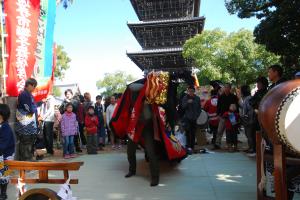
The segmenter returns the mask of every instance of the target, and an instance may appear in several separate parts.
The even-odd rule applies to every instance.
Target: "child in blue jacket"
[[[10,173],[7,166],[3,163],[7,160],[13,160],[15,151],[15,142],[14,135],[11,128],[8,123],[8,120],[10,116],[10,111],[9,107],[5,104],[0,104],[0,185],[1,191],[0,196],[0,200],[4,200],[7,199],[7,186],[9,182],[9,175]]]

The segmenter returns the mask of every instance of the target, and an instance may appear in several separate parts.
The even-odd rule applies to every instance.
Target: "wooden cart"
[[[19,177],[23,183],[28,184],[39,184],[43,183],[48,184],[64,184],[69,178],[69,171],[78,171],[84,163],[82,162],[67,162],[69,163],[63,162],[34,162],[12,161],[6,161],[6,163],[11,170],[19,170]],[[35,199],[43,200],[43,199],[47,200],[49,199],[54,200],[58,200],[60,199],[55,192],[49,189],[45,188],[38,189],[32,189],[26,192],[21,196],[20,195],[19,200],[37,200]],[[50,179],[48,173],[50,171],[63,171],[64,178],[59,179],[55,178],[56,179]],[[33,170],[38,170],[38,178],[26,178],[26,171],[30,171]],[[78,179],[71,179],[69,183],[72,184],[78,184]],[[12,184],[18,184],[18,178],[12,178],[11,181]]]

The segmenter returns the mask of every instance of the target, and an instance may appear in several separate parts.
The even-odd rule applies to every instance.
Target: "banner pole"
[[[2,96],[5,97],[7,93],[6,90],[6,75],[7,77],[6,70],[6,56],[7,58],[5,47],[5,37],[7,37],[7,33],[6,35],[5,32],[4,23],[6,15],[4,12],[3,7],[3,0],[1,0],[0,5],[0,11],[1,15],[0,17],[1,23],[1,34],[2,40],[1,38],[2,51],[2,55],[3,79],[3,87]],[[1,89],[2,91],[2,88]]]

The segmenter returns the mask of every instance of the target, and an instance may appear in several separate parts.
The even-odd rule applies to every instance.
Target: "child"
[[[67,159],[76,157],[76,155],[74,153],[74,137],[78,132],[78,123],[76,119],[76,115],[73,112],[73,107],[72,103],[67,103],[65,109],[66,107],[66,110],[64,114],[62,115],[61,124],[61,131],[63,139],[63,148],[64,158]]]
[[[13,160],[14,155],[15,151],[15,141],[13,133],[8,123],[8,120],[10,116],[10,111],[9,107],[5,104],[0,104],[0,183],[1,189],[0,200],[4,200],[7,199],[7,188],[9,181],[9,173],[10,173],[8,169],[4,164],[5,160]]]
[[[95,111],[93,106],[89,106],[87,112],[87,114],[85,118],[85,124],[87,135],[87,153],[90,154],[97,154],[97,137],[98,127],[99,121],[98,123],[98,118],[95,114]]]
[[[229,111],[224,113],[223,117],[225,118],[226,135],[226,139],[228,144],[229,150],[231,152],[237,151],[237,145],[238,141],[237,137],[238,133],[239,117],[236,106],[235,104],[231,104],[229,108]]]

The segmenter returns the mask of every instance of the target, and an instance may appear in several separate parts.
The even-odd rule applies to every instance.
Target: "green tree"
[[[237,14],[241,18],[256,17],[261,20],[259,25],[254,30],[255,41],[260,44],[266,45],[267,50],[268,50],[282,56],[282,61],[288,70],[290,68],[295,71],[300,69],[300,33],[299,35],[300,27],[300,0],[255,0],[251,1],[247,0],[225,0],[226,7],[230,14]]]
[[[208,78],[211,80],[215,79],[227,82],[232,82],[238,85],[245,84],[250,84],[254,82],[257,76],[261,75],[265,75],[267,67],[279,61],[279,57],[269,52],[267,52],[264,46],[255,43],[253,35],[250,31],[243,29],[229,34],[219,29],[215,29],[210,31],[205,31],[201,34],[197,35],[186,42],[184,46],[184,51],[183,53],[184,57],[194,59],[196,67],[200,69],[199,76],[199,80],[204,80]]]
[[[112,95],[115,93],[122,93],[125,91],[127,84],[135,80],[135,78],[131,75],[126,73],[126,72],[121,71],[117,71],[113,73],[106,73],[104,76],[104,78],[98,81],[97,81],[96,85],[99,90],[104,90],[104,92],[102,94],[107,97]]]
[[[61,89],[58,87],[54,86],[52,92],[53,92],[53,96],[58,97],[60,97],[62,93]]]
[[[68,56],[64,49],[62,45],[58,45],[57,48],[57,63],[54,75],[55,77],[56,78],[62,80],[64,78],[65,74],[66,71],[70,68],[70,64],[71,60]]]

